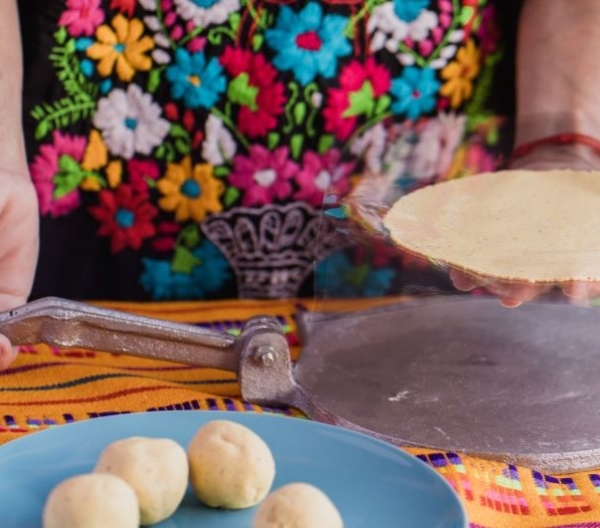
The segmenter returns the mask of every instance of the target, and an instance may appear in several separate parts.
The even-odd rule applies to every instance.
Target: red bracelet
[[[541,146],[552,145],[567,145],[580,144],[585,145],[600,153],[600,140],[584,134],[574,133],[563,133],[557,135],[551,136],[520,145],[513,150],[512,159],[516,159],[528,155],[537,148]]]

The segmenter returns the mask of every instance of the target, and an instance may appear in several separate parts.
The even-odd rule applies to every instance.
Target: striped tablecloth
[[[61,350],[41,345],[23,349],[17,361],[10,370],[0,373],[0,444],[43,429],[77,421],[124,413],[172,410],[190,410],[269,411],[300,414],[290,409],[263,409],[241,401],[235,374],[220,371],[85,350]],[[430,465],[449,481],[462,499],[467,509],[472,528],[530,528],[534,527],[571,528],[600,528],[600,471],[563,475],[542,474],[528,469],[451,453],[409,448],[411,453]],[[148,316],[201,325],[221,331],[238,332],[249,317],[260,314],[276,316],[284,327],[294,355],[300,353],[293,316],[297,310],[308,308],[302,301],[215,301],[207,303],[147,304],[102,304],[108,307],[125,310]]]

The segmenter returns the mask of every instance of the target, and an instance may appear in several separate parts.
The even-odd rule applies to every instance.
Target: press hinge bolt
[[[272,346],[266,345],[257,347],[255,354],[255,359],[261,366],[266,367],[271,367],[275,364],[276,358],[276,350]]]

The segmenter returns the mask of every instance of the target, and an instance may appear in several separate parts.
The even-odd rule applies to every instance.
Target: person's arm
[[[519,22],[516,62],[516,86],[517,106],[515,147],[563,133],[584,134],[600,140],[600,25],[600,0],[524,0]],[[563,146],[549,145],[535,148],[529,155],[511,161],[509,169],[540,170],[564,169],[585,170],[600,170],[600,154],[588,146],[576,144]],[[500,281],[484,285],[490,291],[498,295],[505,306],[514,307],[534,299],[549,289],[542,286],[513,284]],[[597,283],[573,283],[563,287],[564,293],[580,302],[600,292]],[[454,284],[459,290],[469,291],[484,284],[459,271],[453,270],[451,276]]]
[[[600,140],[600,26],[600,0],[524,0],[519,22],[516,64],[517,70],[517,108],[515,145],[520,145],[561,133],[578,133],[588,135]],[[512,168],[551,168],[600,169],[600,155],[589,147],[581,145],[539,147],[527,157],[517,160],[512,164]]]
[[[0,50],[0,311],[10,309],[25,303],[31,291],[37,261],[38,245],[38,210],[36,193],[29,176],[25,151],[22,127],[22,57],[17,0],[0,0],[0,32],[2,43]],[[0,336],[0,370],[5,368],[14,360],[15,354],[9,342],[4,336]]]

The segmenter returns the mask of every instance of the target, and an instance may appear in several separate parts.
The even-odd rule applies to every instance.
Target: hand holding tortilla
[[[582,297],[600,290],[600,174],[589,171],[520,171],[516,170],[485,174],[463,179],[449,181],[421,189],[398,200],[385,217],[384,223],[395,243],[405,251],[426,258],[431,262],[448,267],[458,288],[467,290],[477,286],[484,286],[501,297],[507,305],[515,305],[559,285],[569,296]]]

